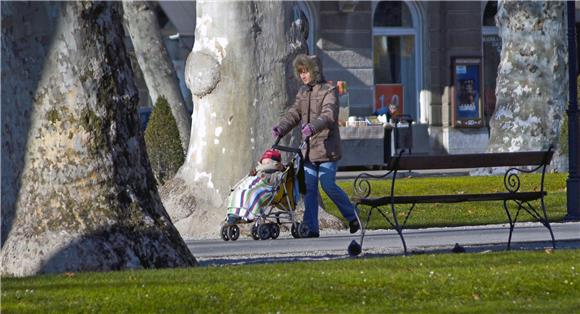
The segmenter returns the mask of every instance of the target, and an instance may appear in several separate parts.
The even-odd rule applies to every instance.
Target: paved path
[[[242,236],[238,241],[206,240],[190,240],[186,241],[193,254],[203,264],[227,264],[317,259],[348,258],[347,247],[352,240],[360,241],[360,234],[351,235],[346,232],[323,233],[321,238],[309,239],[294,239],[288,233],[284,233],[276,240],[257,241]],[[421,252],[439,250],[448,250],[458,243],[472,250],[485,248],[490,250],[505,249],[509,231],[509,225],[489,225],[483,226],[419,229],[410,229],[404,231],[409,252]],[[400,238],[394,231],[389,230],[367,231],[363,248],[363,256],[380,254],[385,255],[402,254],[402,246]],[[551,247],[549,231],[539,223],[522,223],[517,225],[514,231],[512,242],[513,248]],[[552,224],[558,248],[580,248],[580,221],[570,223],[556,223]]]

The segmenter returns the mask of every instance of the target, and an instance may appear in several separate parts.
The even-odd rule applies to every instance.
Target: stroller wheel
[[[228,225],[223,225],[221,229],[221,238],[225,241],[229,241],[228,231],[229,227]]]
[[[305,238],[308,237],[309,231],[310,231],[308,225],[304,223],[301,223],[298,229],[298,232],[301,238]]]
[[[296,222],[294,222],[291,227],[291,235],[295,238],[300,238],[300,234],[298,232],[300,225],[300,223]]]
[[[230,240],[235,241],[239,238],[240,232],[239,227],[236,225],[230,225],[228,229],[228,236]]]
[[[270,229],[268,225],[266,224],[260,224],[258,228],[258,234],[261,240],[265,240],[269,238],[270,236]]]
[[[258,234],[258,227],[254,225],[253,227],[252,225],[251,232],[251,237],[255,240],[259,240],[260,238]]]
[[[280,229],[279,225],[275,224],[271,224],[270,231],[272,240],[273,239],[277,239],[280,234]]]

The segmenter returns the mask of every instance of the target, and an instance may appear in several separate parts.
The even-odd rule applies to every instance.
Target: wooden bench
[[[547,215],[544,200],[547,193],[544,189],[544,180],[546,168],[552,159],[553,151],[551,147],[545,151],[498,153],[441,155],[412,155],[406,154],[406,150],[402,150],[388,162],[387,167],[388,172],[380,176],[376,176],[366,173],[360,174],[354,181],[355,196],[354,201],[356,207],[357,217],[361,223],[361,235],[360,244],[353,240],[348,248],[349,254],[354,256],[360,254],[367,226],[374,211],[378,211],[397,232],[402,240],[404,252],[407,255],[407,247],[403,234],[403,230],[416,204],[431,203],[447,203],[489,201],[503,201],[503,207],[508,218],[510,227],[507,248],[510,248],[512,235],[519,213],[523,210],[539,221],[549,230],[553,247],[555,248],[555,239]],[[438,195],[395,195],[395,189],[398,171],[455,169],[470,168],[500,168],[505,169],[504,178],[504,192],[468,194]],[[520,173],[531,173],[541,170],[540,187],[539,191],[520,191]],[[391,184],[390,193],[381,197],[368,197],[371,193],[371,184],[369,179],[386,179],[391,174]],[[401,210],[398,205],[409,205],[401,224],[396,213]],[[365,222],[361,221],[360,216],[362,209],[368,209]],[[510,209],[510,204],[514,204],[516,209],[514,214]],[[539,200],[539,205],[535,206],[532,201]]]

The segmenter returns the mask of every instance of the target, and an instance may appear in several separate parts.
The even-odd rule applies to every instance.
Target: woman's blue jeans
[[[303,221],[308,225],[310,232],[319,232],[318,209],[318,184],[319,178],[323,190],[338,208],[347,221],[352,221],[356,218],[353,205],[344,191],[336,185],[336,178],[337,162],[330,162],[314,163],[307,161],[305,163],[305,171],[306,193],[304,198],[305,206]]]

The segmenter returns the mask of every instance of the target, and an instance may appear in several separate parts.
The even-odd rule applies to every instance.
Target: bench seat
[[[431,203],[455,203],[462,202],[485,201],[496,201],[511,200],[530,201],[535,200],[547,195],[547,192],[524,192],[512,193],[508,192],[500,193],[478,194],[464,194],[442,195],[407,196],[394,196],[393,201],[394,204],[408,204]],[[363,198],[355,201],[357,204],[375,207],[390,205],[391,203],[391,197],[387,196],[388,197],[368,198]]]

